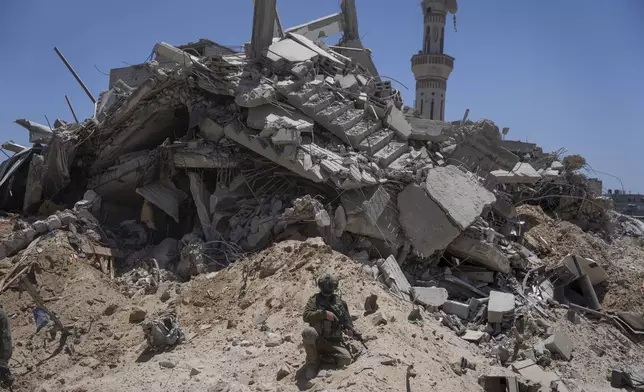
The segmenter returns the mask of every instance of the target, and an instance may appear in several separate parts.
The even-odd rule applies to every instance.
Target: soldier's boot
[[[1,367],[0,368],[0,382],[3,384],[7,386],[11,386],[14,382],[14,378],[9,368]]]
[[[317,340],[319,335],[315,329],[311,327],[308,327],[303,330],[302,334],[303,340],[303,344],[305,351],[306,356],[305,363],[305,370],[304,375],[307,380],[311,380],[317,376],[319,370],[320,362],[319,354],[317,348]]]

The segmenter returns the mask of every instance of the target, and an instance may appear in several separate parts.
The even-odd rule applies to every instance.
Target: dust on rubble
[[[517,208],[517,213],[521,220],[525,221],[528,229],[524,234],[526,243],[546,264],[551,265],[557,263],[568,254],[574,254],[595,260],[607,273],[609,277],[608,282],[597,290],[601,300],[602,308],[608,311],[620,311],[644,314],[644,247],[641,239],[625,237],[613,239],[609,242],[597,234],[583,231],[577,226],[571,223],[554,219],[545,214],[539,206],[523,205]]]

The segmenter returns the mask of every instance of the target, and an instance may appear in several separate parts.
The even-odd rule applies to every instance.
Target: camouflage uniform
[[[335,365],[340,366],[348,366],[352,361],[352,356],[343,341],[343,325],[354,326],[345,301],[335,294],[328,296],[318,293],[311,297],[306,305],[303,316],[304,321],[310,325],[303,330],[302,334],[304,346],[306,354],[306,363],[309,365],[319,366],[320,357],[327,357],[333,360]],[[338,319],[337,321],[331,321],[327,319],[327,311],[334,313]]]
[[[9,369],[9,361],[12,355],[12,341],[11,332],[7,316],[1,305],[0,306],[0,381],[10,384],[13,380],[13,378]]]

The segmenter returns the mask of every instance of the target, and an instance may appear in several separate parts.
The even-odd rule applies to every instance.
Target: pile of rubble
[[[611,211],[610,199],[601,197],[601,187],[580,173],[584,158],[545,153],[536,144],[504,140],[498,127],[490,120],[449,123],[421,118],[402,104],[400,93],[379,76],[367,50],[362,48],[353,25],[345,19],[356,15],[352,1],[343,1],[343,13],[272,36],[276,18],[274,3],[257,1],[252,40],[242,54],[228,49],[204,55],[190,48],[160,43],[153,48],[154,59],[137,68],[148,76],[133,86],[120,79],[98,97],[94,115],[80,124],[56,120],[53,130],[29,120],[15,121],[30,132],[31,149],[13,145],[17,153],[0,166],[0,209],[41,217],[21,220],[0,246],[0,259],[20,252],[45,233],[65,227],[72,233],[82,233],[92,241],[78,246],[98,258],[97,265],[106,272],[131,271],[121,278],[129,293],[156,291],[159,281],[175,274],[182,279],[224,267],[277,241],[321,236],[331,247],[379,270],[393,292],[434,312],[444,312],[443,322],[469,342],[492,341],[501,361],[506,362],[518,346],[512,334],[538,331],[531,314],[542,314],[553,300],[586,314],[601,314],[594,288],[607,278],[593,261],[571,255],[555,266],[546,267],[523,238],[525,222],[518,218],[515,206],[530,203],[561,219],[610,237],[615,224],[633,236],[644,233],[638,224]],[[533,360],[540,362],[554,353],[566,358],[570,355],[564,337],[554,333],[543,344]],[[333,48],[317,40],[322,29],[344,28],[345,40]],[[627,314],[614,321],[631,335],[641,335]]]

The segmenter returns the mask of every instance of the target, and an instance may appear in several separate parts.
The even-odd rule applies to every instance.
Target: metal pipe
[[[96,101],[94,97],[75,71],[63,55],[58,49],[57,47],[54,47],[54,50],[58,55],[63,62],[67,67],[69,71],[70,71],[77,81],[81,86],[92,102],[92,103],[96,103]]]
[[[67,95],[65,95],[65,98],[71,112],[77,124],[79,121],[77,117],[73,107]]]

